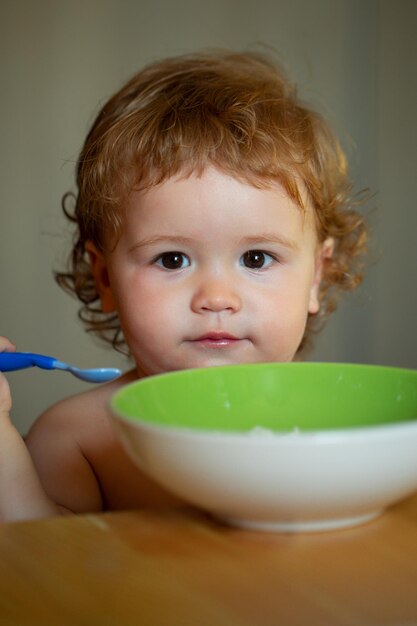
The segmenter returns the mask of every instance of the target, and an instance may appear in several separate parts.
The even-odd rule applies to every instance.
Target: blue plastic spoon
[[[67,371],[83,381],[98,383],[109,381],[118,377],[121,375],[121,370],[114,368],[105,368],[83,369],[75,367],[49,356],[23,352],[0,352],[0,371],[12,371],[36,366],[43,369],[50,370],[57,369]]]

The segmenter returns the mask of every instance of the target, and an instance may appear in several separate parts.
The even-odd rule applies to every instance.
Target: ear
[[[324,262],[333,255],[334,245],[334,238],[327,238],[319,247],[316,255],[315,268],[313,282],[311,287],[308,311],[311,314],[317,314],[320,308],[319,295],[319,290],[322,277]]]
[[[95,283],[96,289],[99,295],[101,302],[101,308],[104,313],[109,313],[116,310],[116,304],[110,283],[109,275],[107,266],[107,262],[104,256],[91,241],[87,241],[85,245],[85,249],[89,255],[91,270]]]

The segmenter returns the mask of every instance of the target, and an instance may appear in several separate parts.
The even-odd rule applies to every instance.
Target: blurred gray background
[[[86,334],[77,317],[77,303],[56,286],[51,270],[62,267],[68,251],[71,231],[61,215],[60,202],[63,192],[74,188],[74,164],[86,133],[100,105],[141,66],[160,57],[210,47],[225,47],[237,50],[262,46],[272,48],[298,83],[301,95],[328,117],[348,153],[357,190],[368,186],[375,195],[367,205],[373,238],[367,279],[357,293],[345,299],[317,342],[313,360],[345,361],[417,367],[416,315],[417,311],[416,108],[417,0],[87,0],[0,0],[1,143],[0,153],[0,333],[11,338],[21,350],[43,352],[84,367],[111,365],[128,368],[127,361]],[[14,398],[13,419],[23,433],[42,410],[65,395],[88,387],[67,374],[32,369],[8,375]]]

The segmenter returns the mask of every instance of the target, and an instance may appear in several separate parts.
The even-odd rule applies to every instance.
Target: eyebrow
[[[298,250],[298,245],[294,240],[285,237],[277,233],[263,233],[252,236],[244,237],[238,240],[238,245],[252,246],[277,244],[289,249]],[[194,238],[177,235],[158,235],[158,236],[146,238],[137,242],[130,247],[129,252],[131,252],[137,249],[148,246],[155,245],[162,243],[166,244],[171,243],[180,246],[190,245],[194,242]]]
[[[188,245],[192,243],[193,239],[188,237],[172,235],[158,235],[158,236],[146,238],[139,241],[134,244],[129,248],[129,253],[139,248],[147,246],[154,245],[162,243],[171,243],[180,245]]]
[[[253,236],[247,237],[242,238],[239,243],[247,245],[270,244],[278,244],[290,249],[297,250],[299,246],[295,241],[289,238],[283,236],[277,233],[264,233]]]

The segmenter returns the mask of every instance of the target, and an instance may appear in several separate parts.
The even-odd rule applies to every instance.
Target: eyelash
[[[261,271],[269,267],[274,262],[279,262],[276,256],[265,251],[256,249],[252,249],[247,251],[239,258],[239,264],[253,271]],[[190,266],[191,262],[190,258],[184,253],[177,251],[170,251],[158,255],[152,262],[167,271],[178,271]],[[262,265],[258,267],[256,266],[256,259],[255,261],[255,265],[252,266],[245,264],[245,257],[247,262],[251,254],[253,259],[259,257],[262,262],[263,259]],[[270,259],[266,265],[265,263],[266,257]],[[187,265],[183,265],[185,259],[187,261]],[[170,261],[172,262],[171,267],[169,267]]]
[[[277,258],[273,255],[263,250],[253,249],[246,252],[240,257],[241,265],[243,265],[249,269],[253,271],[260,271],[269,267],[272,263],[277,261]],[[265,261],[266,256],[271,260],[267,264],[263,263],[261,267],[249,267],[248,265],[244,265],[243,261],[246,256],[247,260],[250,254],[253,257],[259,257]]]
[[[174,266],[175,264],[175,259],[181,258],[184,260],[185,258],[188,262],[188,265],[184,267],[188,267],[191,263],[189,257],[183,253],[178,251],[171,251],[158,255],[152,262],[166,270],[171,271],[179,270],[184,268],[182,265],[178,267],[168,267],[164,265],[164,261],[169,259],[174,260]]]

